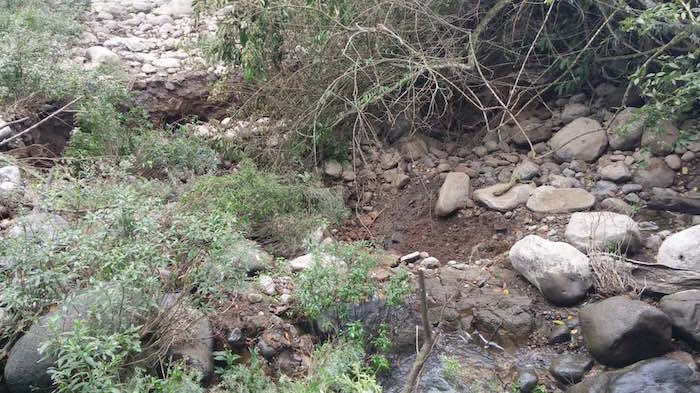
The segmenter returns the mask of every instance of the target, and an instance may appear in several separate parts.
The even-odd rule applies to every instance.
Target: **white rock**
[[[593,250],[606,251],[611,248],[624,254],[638,250],[641,244],[641,238],[638,226],[634,220],[626,215],[609,212],[579,212],[572,215],[565,231],[565,236],[568,242],[581,251],[586,252]]]
[[[0,181],[4,181],[13,183],[16,185],[21,185],[21,176],[19,168],[13,165],[0,168]]]
[[[166,57],[164,58],[160,58],[153,61],[153,65],[160,68],[167,68],[165,69],[174,68],[179,68],[181,63],[179,59]]]
[[[700,272],[700,225],[696,225],[667,237],[660,246],[657,256],[657,263],[673,268]]]
[[[263,275],[259,277],[259,284],[264,293],[270,296],[274,296],[276,294],[276,290],[274,281],[272,277],[265,275]]]
[[[482,203],[491,209],[503,212],[511,210],[527,201],[530,196],[535,189],[535,186],[531,184],[517,184],[515,185],[502,195],[497,196],[494,194],[501,191],[508,185],[504,184],[497,184],[485,188],[474,191],[473,196],[474,199]]]
[[[572,246],[563,242],[553,242],[534,235],[529,235],[514,244],[509,252],[510,263],[519,272],[531,283],[536,286],[547,300],[558,305],[573,305],[582,299],[592,285],[592,277],[588,257]]]
[[[306,270],[312,267],[316,261],[317,261],[323,265],[326,266],[331,264],[336,265],[340,268],[344,267],[345,263],[337,258],[331,255],[323,253],[319,254],[310,253],[298,257],[288,262],[292,269],[292,271],[297,272],[301,271]]]

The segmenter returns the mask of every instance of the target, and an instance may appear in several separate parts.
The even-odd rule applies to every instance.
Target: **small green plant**
[[[393,306],[402,304],[405,297],[410,293],[411,289],[408,271],[401,267],[396,274],[392,275],[386,284],[383,288],[385,294],[385,298],[388,305]]]
[[[443,365],[443,375],[445,379],[453,383],[459,382],[461,378],[461,366],[459,362],[456,358],[451,356],[441,355],[440,359]]]
[[[163,177],[170,175],[180,178],[188,178],[194,175],[200,175],[213,174],[217,168],[219,161],[216,152],[196,137],[188,137],[181,133],[177,133],[171,137],[164,136],[154,132],[149,132],[139,138],[139,148],[136,153],[136,164],[141,173],[154,177]]]

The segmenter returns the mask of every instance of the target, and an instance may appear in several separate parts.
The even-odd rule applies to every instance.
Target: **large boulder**
[[[503,212],[509,211],[526,202],[536,187],[531,184],[517,184],[501,195],[495,195],[500,193],[510,185],[506,184],[497,184],[485,188],[474,191],[473,198],[477,201],[482,203],[491,209]]]
[[[671,321],[662,311],[639,300],[633,300],[623,296],[617,296],[584,306],[581,310],[579,316],[584,342],[586,347],[599,363],[614,367],[623,367],[638,361],[667,353],[671,346]]]
[[[119,65],[120,59],[118,55],[107,48],[100,46],[94,46],[87,49],[86,54],[88,59],[95,65]]]
[[[142,307],[123,307],[124,304],[134,304],[142,297],[133,291],[123,290],[115,286],[96,289],[86,292],[66,301],[61,308],[42,317],[30,327],[27,333],[14,344],[8,356],[4,371],[4,378],[10,393],[31,393],[34,387],[47,390],[53,385],[47,370],[56,364],[57,359],[49,354],[43,355],[38,351],[42,344],[50,338],[53,333],[64,333],[72,330],[76,320],[85,320],[97,325],[106,332],[113,332],[119,329],[142,324],[145,319],[145,314],[141,313]]]
[[[657,263],[676,269],[692,270],[700,273],[700,225],[696,225],[667,237],[661,245],[657,255]]]
[[[664,160],[655,157],[651,157],[646,161],[646,165],[640,166],[635,172],[633,176],[633,182],[647,188],[651,188],[658,187],[663,188],[670,187],[674,182],[675,172],[667,166]]]
[[[639,362],[622,369],[600,373],[584,380],[580,383],[569,388],[568,393],[700,393],[700,374],[687,364],[675,359],[660,357]]]
[[[580,117],[567,125],[554,135],[548,142],[558,158],[564,161],[580,160],[588,162],[592,162],[598,158],[605,150],[608,144],[608,140],[606,132],[596,120],[584,117]]]
[[[663,121],[655,127],[646,129],[644,132],[642,139],[642,147],[648,148],[650,152],[656,156],[665,156],[672,153],[674,151],[675,145],[680,133],[677,127],[671,121]]]
[[[636,117],[637,108],[625,108],[611,121],[608,127],[609,134],[608,135],[610,148],[614,150],[620,150],[631,151],[640,146],[641,141],[644,130],[644,124],[643,119]]]
[[[665,296],[661,300],[658,307],[670,318],[673,326],[680,336],[700,348],[700,289],[693,289]]]
[[[452,172],[447,174],[444,182],[439,191],[438,198],[435,208],[435,212],[437,216],[444,217],[459,209],[466,207],[467,201],[469,197],[470,189],[470,178],[464,173]]]
[[[606,250],[611,249],[624,253],[632,253],[639,249],[641,242],[641,235],[637,224],[633,219],[626,215],[609,212],[579,212],[572,215],[566,228],[565,235],[568,242],[581,251],[586,252],[593,250]]]
[[[541,186],[536,189],[527,201],[526,205],[530,210],[540,213],[565,213],[590,209],[595,203],[595,197],[585,190],[578,188],[557,188],[550,186]]]
[[[531,283],[536,286],[547,300],[558,305],[569,305],[576,304],[585,296],[592,284],[592,277],[588,257],[572,246],[563,242],[553,242],[534,235],[529,235],[514,244],[509,251],[511,265]]]

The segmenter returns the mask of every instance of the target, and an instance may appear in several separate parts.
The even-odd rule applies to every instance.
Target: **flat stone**
[[[473,195],[473,199],[485,205],[491,209],[503,212],[509,211],[526,202],[535,189],[535,186],[531,184],[516,184],[502,195],[497,196],[493,194],[499,192],[509,185],[507,184],[497,184],[485,188],[474,191]]]
[[[531,211],[542,213],[565,213],[590,209],[595,203],[595,197],[583,189],[575,188],[556,188],[549,186],[541,186],[536,189],[527,201],[526,205]]]
[[[529,160],[525,160],[517,166],[513,172],[513,174],[517,179],[522,180],[531,180],[539,174],[539,166],[531,161]]]

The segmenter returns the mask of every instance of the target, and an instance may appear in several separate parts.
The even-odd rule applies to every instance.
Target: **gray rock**
[[[521,163],[514,169],[513,174],[517,179],[524,180],[530,180],[539,175],[539,169],[538,165],[529,160],[525,160]]]
[[[328,265],[336,265],[340,268],[344,267],[345,263],[334,256],[328,254],[322,253],[317,255],[313,253],[309,253],[298,257],[291,260],[288,263],[293,272],[297,272],[310,269],[314,264],[317,260],[321,265],[327,266]]]
[[[613,119],[609,125],[609,143],[611,149],[616,150],[631,151],[640,146],[641,141],[644,130],[644,124],[643,119],[639,118],[635,119],[636,108],[625,108]]]
[[[673,326],[680,336],[696,346],[700,348],[700,289],[695,289],[675,293],[670,295],[664,296],[659,303],[659,307],[671,320]]]
[[[515,185],[502,195],[497,196],[493,193],[498,193],[508,186],[507,184],[498,184],[474,191],[473,198],[477,201],[485,205],[491,209],[503,212],[509,211],[526,202],[535,189],[534,185],[530,184],[517,184]]]
[[[682,164],[681,159],[678,155],[674,154],[672,154],[665,157],[664,160],[668,167],[673,170],[678,170],[680,169]]]
[[[182,361],[190,368],[200,373],[205,384],[212,379],[214,370],[213,353],[214,344],[213,339],[214,335],[209,319],[200,311],[186,306],[180,295],[176,294],[166,294],[163,301],[164,317],[170,321],[166,335],[172,341],[166,353],[166,359],[170,362]]]
[[[692,270],[700,273],[700,225],[696,225],[674,234],[666,238],[659,249],[657,256],[657,263],[677,269]]]
[[[568,242],[581,251],[586,252],[595,250],[606,251],[611,248],[622,253],[633,253],[641,247],[641,235],[636,222],[630,216],[609,212],[579,212],[572,215],[566,228],[565,235]]]
[[[552,135],[552,129],[550,124],[546,124],[535,118],[532,117],[520,122],[522,130],[515,125],[511,126],[509,132],[510,135],[514,144],[521,146],[528,145],[528,138],[532,144],[548,140]]]
[[[616,182],[621,182],[629,180],[631,178],[632,174],[630,170],[623,162],[617,162],[612,164],[599,168],[599,173],[603,179],[610,180]]]
[[[623,296],[617,296],[584,306],[581,310],[579,316],[585,345],[597,361],[605,365],[616,367],[622,367],[638,361],[666,353],[671,347],[671,321],[662,311],[641,301],[629,299]]]
[[[552,345],[557,344],[570,342],[571,338],[571,332],[568,326],[564,325],[557,325],[552,331],[549,335],[548,340],[548,344]]]
[[[256,243],[246,239],[244,239],[235,245],[237,251],[233,257],[231,262],[233,266],[241,270],[245,271],[248,275],[252,275],[258,272],[266,269],[271,266],[274,259],[271,255],[266,252]]]
[[[674,183],[675,173],[673,170],[668,167],[664,160],[654,157],[648,159],[645,165],[637,169],[634,174],[633,179],[634,182],[641,185],[646,188],[651,188],[656,187],[665,188],[669,187]]]
[[[606,149],[608,142],[607,135],[605,131],[597,121],[589,118],[581,117],[573,121],[559,131],[549,140],[549,144],[555,152],[556,156],[563,161],[580,160],[588,162],[592,162],[598,158]]]
[[[128,292],[123,292],[121,288],[112,287],[89,291],[66,301],[61,308],[42,317],[30,327],[27,333],[14,344],[8,356],[4,371],[4,378],[10,393],[28,393],[33,391],[33,387],[41,389],[47,389],[53,384],[47,372],[49,368],[55,365],[57,359],[51,355],[44,356],[38,351],[43,343],[51,337],[53,329],[60,333],[72,330],[76,320],[88,320],[105,330],[113,332],[131,325],[139,325],[145,320],[145,316],[136,312],[140,308],[136,307],[123,308],[123,301],[113,303],[112,299],[120,299],[127,301],[141,298],[139,294]],[[94,318],[95,312],[99,312],[100,319]]]
[[[586,210],[592,207],[595,203],[595,197],[583,189],[575,188],[556,188],[549,186],[541,186],[536,189],[527,201],[526,205],[530,210],[541,213],[563,213]]]
[[[20,186],[22,182],[19,168],[13,165],[5,166],[0,169],[0,182],[9,182],[14,184]]]
[[[332,178],[337,179],[341,178],[341,177],[343,170],[342,165],[336,161],[332,160],[328,161],[327,161],[324,167],[324,173],[328,176]]]
[[[402,155],[407,158],[408,161],[420,159],[428,153],[428,147],[426,142],[422,139],[417,136],[408,136],[402,138],[399,142],[399,149]]]
[[[577,179],[560,175],[551,174],[548,179],[549,183],[552,187],[559,188],[577,188],[580,184]]]
[[[120,60],[118,55],[106,48],[101,46],[94,46],[87,49],[86,53],[89,60],[93,63],[97,65],[115,65],[119,64]]]
[[[532,392],[537,385],[538,381],[538,377],[535,373],[528,370],[524,370],[519,372],[518,376],[517,383],[520,388],[520,393],[528,393]]]
[[[589,107],[581,103],[571,102],[566,104],[562,112],[561,116],[561,120],[563,123],[567,123],[579,118],[586,116],[591,112]]]
[[[622,186],[622,190],[621,188],[622,193],[627,194],[641,191],[643,190],[643,186],[639,184],[635,184],[631,183],[630,184],[626,184]]]
[[[676,126],[670,121],[663,121],[655,127],[645,130],[642,139],[642,146],[647,147],[652,154],[656,156],[664,156],[673,153],[676,142],[680,134],[680,132]]]
[[[68,226],[68,222],[60,216],[41,212],[33,212],[28,215],[20,218],[16,220],[15,225],[8,230],[9,236],[16,238],[22,238],[28,241],[43,241],[56,239],[59,233],[63,231]]]
[[[607,198],[600,202],[600,207],[605,210],[627,215],[632,215],[634,212],[634,208],[622,199],[616,198]]]
[[[391,169],[396,168],[401,160],[401,155],[397,152],[388,152],[382,154],[380,158],[380,165],[383,170],[387,170]]]
[[[619,370],[604,372],[588,378],[582,382],[571,387],[567,392],[572,393],[700,393],[700,374],[679,360],[660,357],[639,362]]]
[[[529,235],[514,244],[509,251],[509,257],[513,268],[523,275],[529,282],[536,286],[547,300],[558,305],[570,305],[575,304],[583,298],[592,284],[592,277],[588,257],[569,244],[561,242],[553,242],[534,235]]]
[[[447,174],[444,182],[439,191],[438,198],[435,208],[435,212],[437,216],[442,217],[446,216],[452,213],[456,210],[466,207],[467,201],[469,197],[470,189],[470,178],[464,173],[452,172]]]
[[[563,384],[568,385],[574,384],[580,382],[583,378],[584,374],[592,368],[593,364],[593,360],[588,355],[582,354],[570,354],[566,353],[558,356],[552,360],[549,370],[551,375],[556,379]]]
[[[600,180],[595,183],[590,192],[598,199],[606,199],[604,198],[615,196],[618,189],[617,185],[615,183],[605,180]]]

